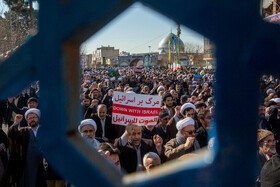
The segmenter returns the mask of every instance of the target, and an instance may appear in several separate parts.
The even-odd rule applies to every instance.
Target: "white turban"
[[[25,119],[27,119],[28,114],[33,113],[35,113],[40,119],[41,112],[40,114],[40,110],[35,108],[32,108],[30,109],[25,112]]]
[[[94,120],[90,119],[86,119],[82,121],[81,122],[79,126],[78,127],[78,131],[81,133],[82,126],[83,127],[86,125],[92,125],[94,128],[96,133],[97,129],[97,126]]]
[[[135,92],[133,91],[128,91],[125,93],[131,94],[135,94]]]
[[[190,117],[186,117],[188,118],[184,118],[184,119],[179,121],[178,123],[177,121],[176,127],[178,130],[179,131],[183,129],[185,127],[189,125],[194,125],[195,124],[194,120]]]
[[[161,90],[165,90],[164,86],[160,86],[157,88],[157,92],[159,92]]]
[[[183,115],[184,110],[188,108],[192,108],[195,112],[196,111],[196,107],[191,103],[185,103],[181,108],[180,113]]]
[[[280,98],[274,98],[269,101],[273,101],[277,103],[280,103]]]
[[[270,88],[269,88],[266,92],[266,93],[268,96],[271,91],[274,93],[276,92],[272,89]]]

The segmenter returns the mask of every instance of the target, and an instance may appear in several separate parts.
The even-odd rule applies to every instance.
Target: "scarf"
[[[178,133],[176,135],[176,139],[179,145],[185,144],[186,142],[186,140],[181,134],[179,130]],[[200,147],[200,146],[197,140],[195,140],[193,146],[192,146],[186,151],[189,152],[188,150],[192,149],[194,146],[194,150],[198,150]]]
[[[176,139],[179,145],[185,144],[186,142],[186,140],[181,134],[179,130],[176,135]]]

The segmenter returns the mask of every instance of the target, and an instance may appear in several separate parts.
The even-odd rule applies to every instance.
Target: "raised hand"
[[[22,120],[23,119],[23,115],[19,114],[17,114],[14,119],[15,124],[19,124]]]
[[[185,149],[189,149],[194,143],[195,139],[195,137],[188,137],[185,144]]]

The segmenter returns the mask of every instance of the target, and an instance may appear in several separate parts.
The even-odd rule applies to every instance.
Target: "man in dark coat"
[[[107,115],[107,109],[106,105],[102,104],[100,104],[97,109],[97,115],[94,115],[92,118],[95,122],[97,126],[97,130],[95,136],[99,138],[102,138],[103,140],[113,142],[116,137],[116,132],[115,127],[112,123],[112,118],[108,116]]]
[[[157,124],[155,128],[156,130],[156,134],[158,134],[163,140],[163,144],[164,144],[170,140],[171,138],[172,137],[168,137],[168,130],[169,130],[167,126],[168,122],[170,119],[170,117],[167,111],[163,110],[161,110],[159,114],[158,124]]]
[[[39,127],[40,110],[33,108],[25,111],[25,118],[29,126],[27,127],[23,127],[16,131],[12,128],[23,119],[17,118],[14,125],[10,127],[8,134],[9,142],[11,142],[10,149],[10,157],[6,171],[5,180],[7,186],[16,185],[25,187],[33,187],[42,186],[42,187],[46,186],[45,171],[43,165],[43,159],[42,154],[39,147],[37,138],[37,134]]]
[[[196,131],[195,136],[196,134],[196,139],[199,143],[200,147],[204,147],[207,146],[208,142],[208,135],[209,125],[212,121],[212,117],[209,110],[205,109],[201,110],[200,110],[198,114],[198,119],[201,124],[201,125]]]
[[[143,171],[143,163],[142,163],[144,155],[149,152],[156,152],[155,147],[154,149],[152,140],[150,140],[142,139],[142,135],[141,128],[140,126],[130,125],[128,125],[125,132],[120,138],[115,140],[115,146],[117,146],[120,151],[120,160],[121,166],[126,172],[130,173],[134,172]]]
[[[6,133],[1,129],[0,130],[0,185],[3,179],[4,171],[8,160],[7,151],[8,141]]]
[[[2,125],[5,119],[7,111],[7,101],[6,100],[2,100],[1,98],[0,103],[0,127],[2,130]]]
[[[272,132],[264,129],[258,129],[257,136],[257,141],[259,149],[257,153],[257,155],[259,166],[259,171],[261,171],[261,170],[264,165],[272,156],[277,154],[276,151],[276,141]],[[256,180],[259,181],[259,179]]]
[[[38,102],[37,98],[32,97],[28,99],[27,103],[27,107],[19,108],[14,104],[13,99],[14,98],[8,98],[8,106],[11,110],[17,114],[25,115],[25,112],[29,109],[33,108],[37,108],[38,106]],[[28,126],[26,121],[24,118],[19,125],[19,127],[24,127]]]
[[[152,140],[154,135],[156,134],[156,129],[154,125],[153,126],[149,125],[145,126],[142,126],[142,138],[146,139],[150,139]]]
[[[83,111],[83,115],[86,116],[87,111],[91,104],[91,98],[89,96],[85,96],[82,102]]]
[[[113,106],[112,95],[113,97],[113,89],[111,88],[109,88],[106,90],[107,92],[104,96],[102,100],[102,104],[105,104],[107,107],[108,108]]]
[[[265,106],[263,105],[259,105],[259,113],[258,111],[259,117],[259,129],[265,129],[270,131],[272,130],[270,125],[266,118],[265,117]]]

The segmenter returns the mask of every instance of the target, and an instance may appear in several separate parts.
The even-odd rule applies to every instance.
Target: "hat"
[[[266,162],[263,167],[261,171],[261,186],[264,187],[272,187],[280,186],[280,157],[279,155],[275,155],[271,157],[270,160],[266,161]]]
[[[258,142],[262,140],[268,136],[273,135],[273,133],[271,131],[263,129],[258,129],[257,134],[257,140]]]
[[[157,89],[157,93],[161,90],[165,90],[164,86],[159,86]]]
[[[196,107],[191,103],[185,103],[181,108],[180,112],[183,116],[183,112],[186,110],[184,109],[191,108],[195,111],[196,111]]]
[[[135,92],[133,91],[128,91],[125,93],[131,94],[135,94]]]
[[[90,119],[85,119],[84,121],[83,119],[78,127],[78,130],[81,134],[81,130],[83,126],[88,125],[92,125],[94,128],[96,133],[97,129],[97,126],[94,120]]]
[[[32,108],[28,110],[25,112],[25,119],[27,119],[27,116],[31,113],[35,113],[40,119],[40,110],[35,108]]]
[[[266,92],[266,93],[268,96],[270,92],[274,92],[275,94],[275,91],[273,89],[269,88]]]
[[[188,118],[184,118],[184,119],[179,121],[178,123],[177,121],[176,127],[178,130],[179,131],[183,129],[185,127],[189,125],[194,125],[195,124],[194,120],[190,117],[186,117]]]
[[[38,102],[37,98],[33,97],[30,97],[27,102],[28,103],[29,103],[33,101],[37,103],[38,103]]]

